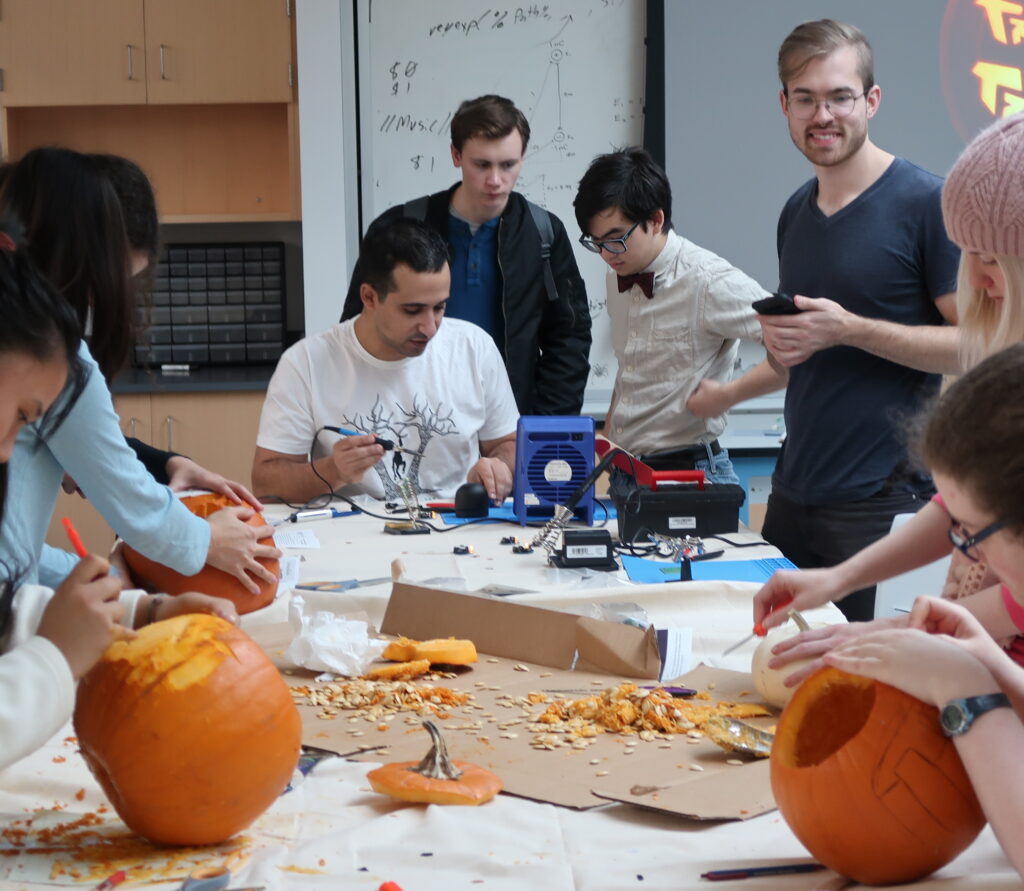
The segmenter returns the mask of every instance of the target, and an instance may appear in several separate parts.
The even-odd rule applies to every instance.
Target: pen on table
[[[62,519],[62,524],[75,551],[80,558],[84,558],[88,556],[88,552],[72,522],[67,516]]]
[[[110,876],[94,888],[93,891],[110,891],[125,880],[127,874],[122,870],[119,871]],[[68,522],[65,517],[65,523],[70,523]]]
[[[327,508],[323,509],[317,509],[294,512],[282,521],[293,523],[314,519],[343,517],[353,515],[361,512],[356,510],[341,511],[334,508]]]
[[[382,446],[385,451],[392,450],[415,456],[416,453],[397,445],[392,441],[375,435],[375,443]],[[370,435],[361,432],[336,426],[324,425],[324,429],[346,436],[351,436]]]
[[[712,881],[721,881],[741,879],[763,876],[815,872],[827,868],[821,863],[800,863],[795,864],[714,870],[702,873],[700,877]]]

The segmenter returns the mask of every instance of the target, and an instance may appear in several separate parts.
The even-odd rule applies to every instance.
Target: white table
[[[850,887],[835,874],[790,875],[711,885],[698,877],[706,869],[806,860],[807,854],[776,811],[744,822],[701,823],[615,804],[581,812],[502,795],[482,809],[406,806],[367,792],[364,776],[374,765],[331,759],[319,764],[300,787],[280,799],[254,827],[260,849],[247,860],[232,885],[264,885],[269,889],[377,889],[381,881],[394,880],[406,891],[469,889],[543,889],[547,891],[617,891],[628,889],[746,888],[797,891]],[[589,602],[632,601],[641,604],[657,624],[692,624],[695,654],[709,664],[741,670],[748,668],[752,644],[723,659],[722,649],[749,632],[752,585],[713,584],[715,597],[695,597],[689,585],[638,586],[626,583],[621,573],[608,578],[547,570],[541,554],[514,555],[497,541],[504,535],[531,536],[510,526],[474,526],[441,535],[397,537],[380,533],[380,521],[362,516],[305,523],[320,539],[320,549],[290,552],[303,555],[302,580],[372,578],[389,575],[391,559],[402,557],[410,577],[460,577],[467,590],[498,582],[537,591],[514,597],[518,601],[581,611]],[[63,816],[96,809],[103,799],[73,747],[63,742],[69,727],[38,752],[0,773],[0,811],[6,822],[58,801],[69,806]],[[968,852],[931,878],[907,888],[1019,888],[1021,883],[987,828]],[[379,584],[336,595],[339,612],[357,607],[379,622],[390,588]],[[279,621],[286,617],[287,593],[264,611],[244,617],[244,626]],[[477,555],[453,557],[452,546],[473,543]],[[7,881],[2,887],[45,888],[46,884]],[[19,861],[0,857],[0,878]],[[745,558],[774,553],[753,547],[738,553]],[[837,621],[838,611],[831,606],[819,612],[827,620]],[[269,514],[283,516],[285,509],[273,508]],[[155,882],[144,887],[175,887]]]

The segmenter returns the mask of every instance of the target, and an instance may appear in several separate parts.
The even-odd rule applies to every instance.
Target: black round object
[[[489,499],[484,485],[476,482],[462,484],[456,491],[454,501],[456,517],[465,518],[477,518],[487,516],[489,507]]]

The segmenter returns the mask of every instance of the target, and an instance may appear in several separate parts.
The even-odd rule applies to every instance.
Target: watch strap
[[[1006,707],[1011,707],[1011,703],[1006,693],[993,693],[952,700],[944,707],[940,716],[940,723],[945,734],[951,737],[959,736],[967,732],[977,718],[986,713],[997,708]],[[951,720],[950,712],[955,713],[956,720]]]

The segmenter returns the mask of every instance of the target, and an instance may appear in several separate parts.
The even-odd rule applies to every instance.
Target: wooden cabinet
[[[260,414],[265,396],[264,392],[238,392],[229,394],[221,393],[153,394],[151,400],[152,445],[188,456],[203,466],[250,487],[252,463]]]
[[[3,79],[0,101],[6,106],[29,106],[146,103],[146,73],[144,12],[141,0],[104,0],[100,2],[83,2],[79,0],[4,0],[0,9],[0,63]]]
[[[289,102],[293,99],[292,46],[287,0],[158,0],[145,0],[146,43],[149,104],[237,103],[254,102]]]
[[[159,394],[125,394],[115,397],[115,407],[121,419],[122,430],[156,446],[186,455],[201,465],[249,487],[251,469],[260,414],[265,394],[260,391]],[[67,550],[68,542],[60,521],[63,516],[70,516],[90,551],[105,555],[114,541],[114,532],[89,502],[77,495],[61,493],[48,531],[47,543]]]
[[[2,103],[9,107],[36,106],[289,102],[293,99],[292,43],[289,0],[101,0],[3,0],[0,16],[0,58],[3,69]]]
[[[4,160],[16,160],[37,145],[61,145],[85,152],[112,152],[135,160],[153,181],[162,222],[223,222],[296,220],[301,218],[297,110],[294,85],[294,22],[288,0],[0,0],[0,152]]]

